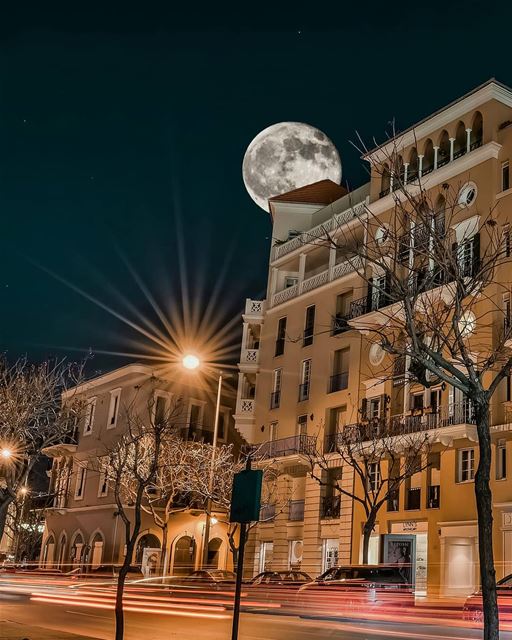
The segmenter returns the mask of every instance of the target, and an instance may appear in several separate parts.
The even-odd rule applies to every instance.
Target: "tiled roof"
[[[327,205],[337,200],[348,193],[345,188],[328,179],[326,179],[293,190],[289,192],[270,198],[268,202],[279,202],[302,203]]]

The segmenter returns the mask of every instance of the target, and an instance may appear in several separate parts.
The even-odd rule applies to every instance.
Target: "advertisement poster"
[[[399,535],[384,535],[384,552],[383,556],[385,564],[398,564],[401,568],[401,572],[407,582],[413,586],[415,582],[415,536]]]

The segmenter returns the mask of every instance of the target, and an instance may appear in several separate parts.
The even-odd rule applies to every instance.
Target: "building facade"
[[[55,445],[44,452],[53,459],[50,490],[55,495],[52,507],[46,510],[46,521],[40,560],[41,566],[70,570],[77,568],[87,571],[101,566],[122,564],[124,553],[124,525],[118,513],[113,493],[97,465],[92,468],[90,462],[96,450],[102,449],[121,436],[126,428],[126,409],[145,411],[151,401],[156,411],[169,409],[178,398],[180,410],[173,417],[184,438],[212,443],[215,414],[216,394],[203,381],[201,385],[198,377],[181,373],[170,378],[154,372],[149,366],[132,364],[96,377],[67,393],[84,397],[86,404],[85,414],[72,444]],[[186,574],[200,566],[204,548],[205,512],[200,508],[188,508],[171,516],[168,529],[167,547],[169,555],[167,565],[171,573]],[[229,550],[225,514],[213,513],[208,544],[208,565],[217,568],[232,568],[232,555]],[[145,570],[150,560],[153,564],[162,546],[162,531],[155,523],[151,515],[143,511],[141,532],[137,541],[134,562]],[[218,444],[233,443],[238,449],[242,438],[234,431],[233,412],[233,396],[226,393],[222,394],[218,432]]]
[[[359,421],[364,406],[365,416],[421,425],[436,435],[425,469],[413,475],[379,513],[370,546],[370,562],[394,561],[396,554],[404,552],[410,559],[418,593],[466,594],[478,585],[478,541],[473,479],[478,459],[478,443],[471,405],[457,389],[442,383],[427,390],[408,376],[404,360],[394,360],[369,338],[368,324],[382,322],[383,288],[371,266],[358,263],[361,244],[380,241],[394,214],[397,184],[392,169],[385,165],[386,151],[397,153],[401,183],[414,190],[419,178],[435,207],[436,220],[444,216],[446,190],[457,193],[459,207],[449,229],[454,238],[458,258],[471,266],[486,248],[480,245],[478,230],[490,210],[504,237],[504,250],[510,255],[509,226],[512,220],[512,190],[509,175],[509,160],[512,155],[512,90],[492,80],[430,116],[366,156],[371,172],[370,182],[348,195],[343,188],[326,180],[269,200],[274,243],[271,249],[266,300],[246,301],[235,424],[248,441],[257,445],[263,456],[275,459],[282,471],[283,490],[288,492],[287,506],[253,530],[249,547],[253,570],[299,567],[315,576],[335,564],[361,562],[364,515],[357,502],[321,486],[308,475],[308,451],[320,441],[326,454],[333,450],[333,439],[342,427]],[[512,498],[510,413],[511,380],[503,380],[492,400],[494,541],[498,578],[512,571]],[[510,266],[501,265],[488,295],[493,302],[483,301],[477,316],[488,318],[482,327],[472,318],[474,336],[490,345],[499,331],[510,325]],[[354,486],[353,472],[333,456],[329,473],[351,491]],[[404,238],[406,255],[413,255],[421,239],[411,228]],[[360,217],[368,214],[382,222],[370,240]],[[343,252],[328,240],[344,234]]]

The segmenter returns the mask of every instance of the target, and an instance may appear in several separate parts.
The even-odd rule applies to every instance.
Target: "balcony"
[[[336,519],[340,517],[341,505],[341,496],[337,495],[332,496],[323,496],[321,503],[320,515],[322,519]]]
[[[335,374],[330,377],[329,382],[328,393],[332,393],[343,390],[348,388],[348,384],[349,372],[343,372]]]
[[[326,284],[340,279],[346,276],[357,272],[362,268],[363,262],[362,258],[357,255],[344,261],[334,265],[332,268],[328,268],[305,279],[303,281],[274,294],[272,297],[271,306],[275,307],[289,300],[311,291]]]
[[[270,409],[274,409],[279,408],[280,404],[280,391],[275,391],[271,393],[270,402]]]
[[[288,521],[304,521],[304,514],[305,500],[291,500],[289,503],[289,508]]]
[[[316,440],[315,436],[301,435],[297,435],[281,439],[268,441],[260,445],[254,445],[253,450],[257,459],[264,459],[285,457],[295,455],[306,455],[311,456],[315,455],[316,447]]]
[[[241,398],[238,404],[237,409],[237,414],[248,416],[252,416],[254,414],[255,402],[254,398]]]
[[[299,385],[299,394],[298,401],[301,402],[305,401],[309,399],[310,387],[310,383],[308,382]]]
[[[243,349],[241,354],[241,358],[240,363],[242,364],[257,365],[259,361],[259,349]]]
[[[440,485],[432,485],[427,488],[427,508],[431,509],[435,509],[440,508]]]
[[[265,311],[265,301],[246,299],[245,311],[244,314],[246,321],[261,322]]]
[[[342,314],[336,314],[332,321],[331,335],[333,336],[338,335],[346,331],[351,329],[348,323],[350,316],[349,314],[344,315]]]
[[[281,244],[276,244],[272,250],[272,262],[277,260],[306,245],[311,245],[314,241],[324,237],[328,234],[331,234],[344,225],[350,222],[355,218],[359,217],[365,211],[365,202],[356,205],[320,224]]]
[[[401,175],[401,180],[392,184],[387,188],[379,192],[379,198],[383,198],[399,188],[402,183],[404,187],[409,184],[417,184],[417,180],[454,161],[470,152],[482,147],[483,142],[480,137],[468,146],[466,144],[459,149],[453,151],[452,158],[447,151],[444,155],[440,152],[436,165],[431,165],[420,171],[417,169],[409,171],[407,177]]]

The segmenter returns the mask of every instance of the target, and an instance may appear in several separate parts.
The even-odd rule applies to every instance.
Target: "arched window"
[[[429,137],[425,143],[423,157],[422,171],[422,175],[426,175],[432,171],[434,166],[434,153],[433,142]]]
[[[219,568],[220,556],[220,550],[222,546],[222,540],[219,538],[214,538],[209,541],[208,545],[208,549],[207,564],[208,568],[216,569]]]
[[[416,148],[413,148],[410,153],[409,157],[408,178],[408,182],[414,181],[418,176],[418,156]]]
[[[443,130],[440,136],[439,143],[438,157],[438,161],[437,166],[440,167],[449,162],[450,158],[450,144],[449,135],[447,131]]]
[[[81,563],[82,557],[84,550],[84,540],[82,534],[79,532],[74,535],[69,552],[69,558],[72,564],[76,565]]]
[[[155,549],[159,549],[161,545],[160,546],[160,541],[156,535],[149,533],[142,536],[138,541],[136,550],[135,559],[137,566],[141,564],[143,559],[144,549],[148,548]]]
[[[98,530],[94,535],[90,543],[90,547],[91,547],[89,559],[90,566],[93,570],[102,564],[103,555],[104,549],[104,539],[102,534]]]
[[[471,141],[471,150],[478,147],[482,145],[483,141],[483,118],[481,112],[476,112],[474,116],[472,124]]]
[[[467,149],[467,137],[465,124],[461,121],[459,121],[456,131],[454,145],[454,158],[457,158],[465,154]]]
[[[177,575],[186,575],[194,570],[195,565],[196,545],[194,538],[187,536],[183,536],[175,543],[174,558],[174,566],[173,573]]]
[[[65,569],[66,556],[67,536],[65,532],[62,532],[59,542],[57,562],[57,567]]]
[[[52,566],[54,561],[55,545],[55,539],[52,533],[47,539],[45,543],[43,555],[43,566],[47,567]]]
[[[385,163],[382,168],[381,182],[381,186],[380,197],[383,197],[389,193],[390,189],[391,178],[391,174],[388,163]]]

